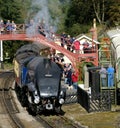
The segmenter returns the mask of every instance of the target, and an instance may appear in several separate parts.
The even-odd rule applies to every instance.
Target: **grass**
[[[89,113],[84,110],[84,108],[83,108],[78,104],[72,104],[74,105],[64,106],[63,109],[65,112],[65,116],[66,116],[71,119],[78,123],[79,124],[84,125],[82,126],[86,126],[86,128],[120,128],[120,111],[116,112],[116,111],[98,112]]]
[[[13,64],[9,63],[3,63],[3,65],[0,64],[0,71],[7,70],[12,70],[13,68]]]

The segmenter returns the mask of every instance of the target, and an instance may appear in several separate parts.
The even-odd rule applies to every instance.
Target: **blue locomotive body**
[[[50,59],[43,57],[42,58],[39,54],[39,52],[36,52],[35,44],[30,44],[32,45],[27,45],[20,48],[17,52],[15,56],[14,64],[15,76],[16,90],[18,94],[18,97],[20,101],[23,106],[28,107],[29,110],[33,112],[38,113],[44,110],[54,110],[58,112],[62,111],[61,110],[61,108],[65,100],[66,91],[62,87],[61,83],[62,71],[60,67],[54,62],[53,63]]]

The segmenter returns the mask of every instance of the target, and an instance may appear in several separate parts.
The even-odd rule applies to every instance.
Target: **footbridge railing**
[[[96,52],[92,52],[83,54],[78,54],[71,52],[68,50],[62,47],[56,43],[55,42],[54,40],[50,40],[48,39],[44,36],[38,33],[33,33],[35,34],[31,33],[27,34],[26,32],[26,28],[27,29],[25,24],[15,24],[17,25],[16,30],[17,31],[12,32],[14,31],[6,31],[6,30],[1,34],[0,35],[0,40],[20,40],[29,41],[38,42],[44,45],[52,48],[56,50],[57,50],[65,55],[71,62],[76,69],[76,66],[79,61],[80,62],[84,61],[87,62],[91,62],[95,65],[97,66],[98,64],[98,54],[96,50]]]

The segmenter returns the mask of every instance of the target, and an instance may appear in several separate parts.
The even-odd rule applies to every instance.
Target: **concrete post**
[[[89,88],[89,74],[87,70],[87,66],[85,64],[84,69],[85,74],[84,81],[84,88]]]

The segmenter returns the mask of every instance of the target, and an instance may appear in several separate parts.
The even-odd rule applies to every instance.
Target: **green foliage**
[[[92,6],[91,2],[87,1],[80,0],[82,1],[78,0],[72,0],[67,14],[67,18],[65,24],[67,27],[71,27],[72,25],[77,23],[82,24],[86,25],[84,24],[89,24],[92,20],[94,17],[95,16],[91,14],[92,10],[92,9],[91,5]]]
[[[77,24],[78,24],[82,25],[78,27],[77,30],[77,32],[79,28],[79,32],[81,32],[80,29],[81,26],[84,26],[85,28],[85,30],[81,28],[84,32],[81,33],[83,33],[88,31],[89,29],[89,25],[93,26],[92,25],[93,18],[96,18],[98,23],[101,25],[104,24],[108,26],[112,26],[119,25],[120,23],[120,4],[119,0],[114,1],[114,0],[82,0],[71,0],[67,14],[65,21],[65,25],[67,29],[68,27],[67,32],[68,30],[71,34],[73,32],[74,35],[75,31],[71,29],[77,28],[72,26],[77,26]]]
[[[15,41],[4,41],[3,45],[4,43],[3,47],[4,51],[3,52],[4,56],[4,60],[7,62],[12,62],[17,49],[21,47],[23,45],[29,42]],[[7,57],[10,59],[6,59],[6,53],[9,55]]]
[[[10,63],[6,61],[5,61],[3,66],[5,70],[12,70],[14,66],[12,65],[14,64],[10,62]]]
[[[77,24],[73,24],[70,28],[66,28],[67,33],[68,33],[73,36],[76,36],[80,34],[88,33],[88,32],[90,28],[91,27],[87,25],[83,26],[82,24],[76,23]]]
[[[77,65],[78,70],[80,75],[79,76],[79,81],[84,81],[84,66],[86,66],[90,67],[94,65],[90,62],[81,61],[83,62],[79,62]]]
[[[115,3],[111,4],[109,9],[107,13],[106,13],[109,19],[110,22],[111,20],[111,24],[109,24],[113,26],[113,25],[117,26],[115,25],[120,25],[120,2],[113,2]]]
[[[0,9],[1,13],[0,11],[1,17],[2,18],[6,21],[9,19],[9,20],[13,20],[17,22],[22,20],[21,13],[22,3],[16,0],[11,0],[1,3],[3,4],[1,10]]]

